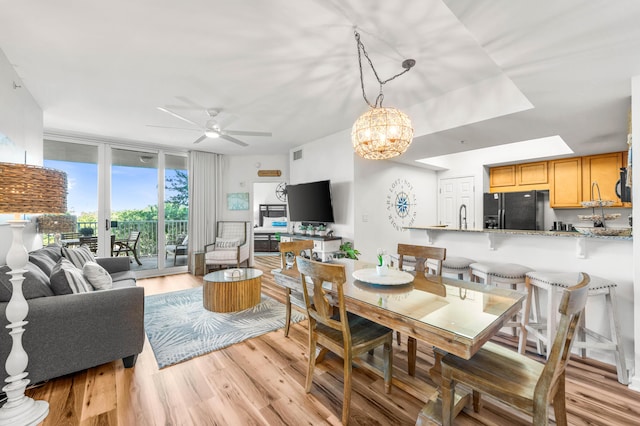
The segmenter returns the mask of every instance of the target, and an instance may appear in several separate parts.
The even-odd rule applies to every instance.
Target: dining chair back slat
[[[416,276],[426,273],[427,263],[428,259],[431,262],[429,268],[433,270],[433,274],[441,277],[442,271],[442,263],[446,257],[446,248],[427,246],[412,245],[402,244],[398,244],[397,248],[398,256],[398,267],[402,271],[405,260],[405,256],[411,256],[415,258],[415,266]],[[407,343],[408,361],[407,370],[409,375],[414,376],[415,374],[417,351],[417,342],[415,338],[409,337]],[[400,331],[396,333],[398,345],[401,345],[401,338]]]
[[[314,246],[313,240],[298,240],[287,242],[280,242],[279,247],[281,262],[281,266],[282,270],[287,270],[295,274],[299,274],[297,266],[296,257],[300,255],[307,250],[312,250]],[[289,287],[285,287],[285,303],[286,313],[284,333],[285,337],[288,337],[290,329],[292,303],[306,312],[305,303],[301,291],[292,291]]]

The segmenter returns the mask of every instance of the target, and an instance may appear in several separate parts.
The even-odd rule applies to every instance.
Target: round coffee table
[[[217,271],[209,273],[204,276],[203,293],[203,304],[205,309],[215,312],[234,312],[250,308],[258,304],[261,300],[261,277],[263,274],[261,270],[250,268],[240,268],[245,273],[241,276],[227,277],[224,270]]]

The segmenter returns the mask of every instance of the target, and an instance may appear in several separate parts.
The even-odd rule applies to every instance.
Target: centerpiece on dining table
[[[380,286],[397,285],[402,285],[411,283],[414,279],[413,275],[405,271],[400,271],[389,267],[389,257],[383,249],[377,249],[377,261],[375,268],[371,267],[367,267],[353,271],[352,275],[355,279],[368,284],[372,284]]]

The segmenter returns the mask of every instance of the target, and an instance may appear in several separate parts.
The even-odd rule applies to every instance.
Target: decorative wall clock
[[[280,183],[279,183],[275,190],[276,196],[280,201],[285,202],[287,201],[287,195],[286,186],[287,186],[286,182],[282,182]]]
[[[397,178],[390,186],[387,195],[387,209],[389,213],[388,218],[392,226],[399,231],[403,231],[403,227],[408,227],[414,224],[417,213],[416,210],[416,198],[414,188],[408,180],[401,178]]]

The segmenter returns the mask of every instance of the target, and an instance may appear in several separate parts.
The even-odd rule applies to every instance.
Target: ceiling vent
[[[295,151],[293,153],[293,161],[302,159],[302,152],[303,154],[302,148],[301,150]]]

